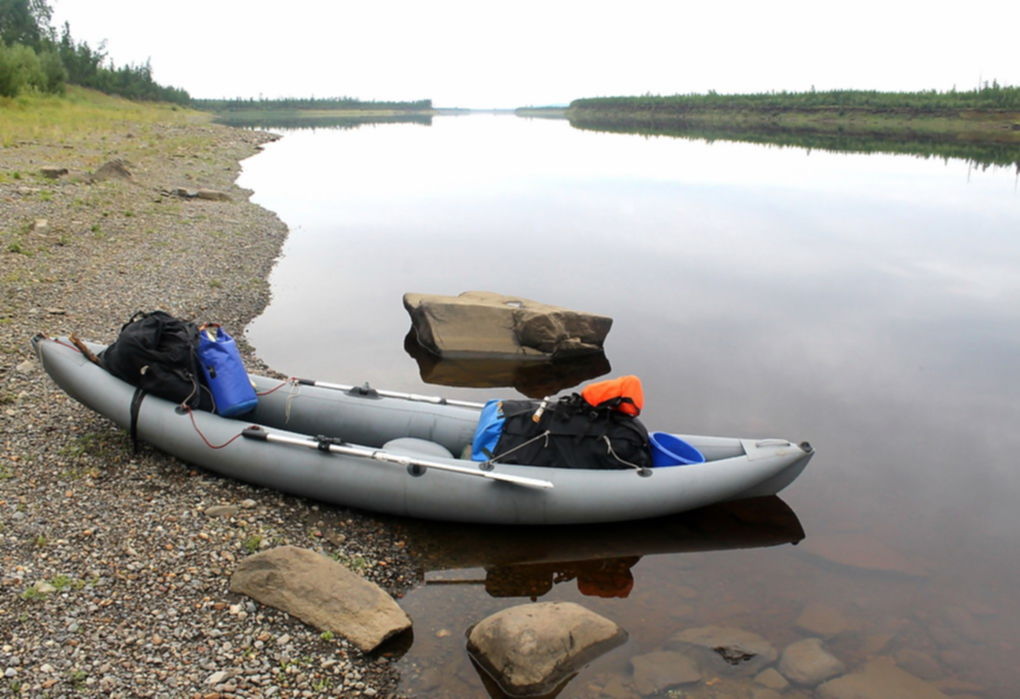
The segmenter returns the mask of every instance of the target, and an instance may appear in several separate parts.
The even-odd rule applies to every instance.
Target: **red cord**
[[[242,436],[242,433],[238,433],[222,444],[218,445],[213,445],[200,430],[195,419],[193,410],[189,407],[185,408],[185,409],[189,416],[193,427],[207,447],[214,449],[220,449],[227,446],[237,439]]]
[[[76,352],[81,353],[80,349],[72,344],[66,343],[59,339],[54,339],[50,340],[62,346],[69,348]]]
[[[270,389],[263,392],[256,392],[256,395],[260,397],[269,395],[278,390],[282,388],[290,383],[290,380],[282,382],[278,385]]]

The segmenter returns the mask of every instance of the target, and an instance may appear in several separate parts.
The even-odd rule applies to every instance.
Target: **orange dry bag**
[[[628,415],[635,416],[639,415],[643,407],[644,402],[642,385],[640,379],[632,374],[615,379],[598,382],[585,387],[581,392],[581,396],[592,406],[598,406],[604,404],[609,404],[615,409]]]

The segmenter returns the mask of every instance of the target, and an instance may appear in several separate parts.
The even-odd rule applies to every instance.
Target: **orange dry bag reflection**
[[[585,387],[581,392],[582,397],[590,404],[594,406],[609,404],[617,410],[632,416],[638,416],[643,408],[644,400],[641,381],[637,376],[628,375],[619,378],[598,382]]]

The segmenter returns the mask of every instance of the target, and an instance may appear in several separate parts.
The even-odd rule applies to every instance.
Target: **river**
[[[851,673],[879,655],[947,693],[999,697],[1015,696],[1020,574],[1020,477],[1016,466],[1020,443],[1020,195],[1014,170],[904,155],[868,155],[574,130],[566,121],[475,115],[347,129],[290,130],[246,164],[239,184],[254,190],[253,200],[278,214],[292,230],[271,279],[273,301],[245,332],[262,360],[286,374],[480,400],[518,395],[514,389],[430,386],[403,344],[411,323],[400,301],[405,291],[450,295],[479,288],[614,317],[605,348],[612,375],[637,374],[645,384],[647,425],[676,432],[810,440],[817,452],[807,471],[770,506],[794,517],[806,536],[797,546],[760,536],[753,525],[730,538],[694,519],[680,520],[685,533],[671,544],[648,544],[639,526],[625,529],[635,546],[609,547],[601,554],[548,553],[543,536],[532,537],[547,559],[587,559],[588,563],[509,570],[484,554],[510,545],[501,538],[464,526],[430,534],[435,556],[423,569],[423,582],[400,602],[415,621],[414,642],[398,662],[408,693],[435,696],[485,696],[486,691],[464,648],[464,630],[491,612],[531,599],[577,601],[626,628],[629,641],[589,665],[559,696],[635,696],[632,658],[662,649],[683,628],[719,626],[753,630],[780,650],[798,639],[818,636]],[[683,687],[692,696],[740,695],[759,685],[735,671]],[[590,581],[594,569],[611,572],[604,587]],[[528,549],[526,533],[514,543]]]

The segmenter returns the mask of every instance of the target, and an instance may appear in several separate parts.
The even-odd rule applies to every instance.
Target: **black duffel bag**
[[[593,406],[576,393],[552,402],[543,408],[539,402],[528,400],[510,400],[501,402],[505,422],[491,460],[503,463],[582,469],[643,469],[651,466],[648,432],[639,420],[608,405]]]
[[[100,364],[112,374],[147,393],[193,408],[211,410],[213,406],[210,392],[200,379],[196,356],[198,330],[195,324],[174,317],[158,310],[148,313],[138,312],[122,327],[118,338],[99,355]]]

